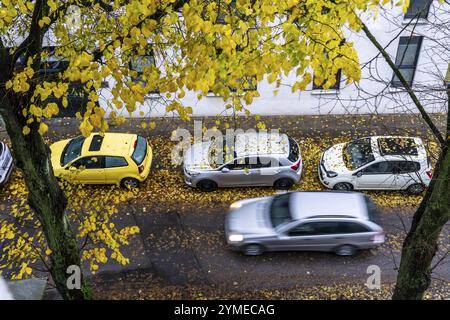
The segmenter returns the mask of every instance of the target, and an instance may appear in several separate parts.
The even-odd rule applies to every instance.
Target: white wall
[[[337,92],[330,92],[318,94],[312,90],[312,83],[306,91],[292,93],[289,85],[295,83],[295,74],[291,74],[282,81],[282,85],[276,97],[273,92],[275,87],[262,80],[258,85],[258,90],[261,96],[254,99],[253,104],[247,108],[254,114],[267,115],[285,115],[340,114],[351,113],[355,114],[403,112],[408,109],[415,113],[415,108],[406,94],[385,86],[392,78],[393,73],[383,58],[379,57],[369,65],[365,65],[379,54],[376,49],[362,33],[357,34],[349,31],[347,35],[349,40],[354,42],[362,67],[362,79],[358,84],[344,85],[345,77],[341,78],[341,89]],[[425,91],[421,89],[424,84],[432,85],[439,88],[443,87],[441,78],[445,74],[450,57],[448,51],[436,52],[434,40],[440,36],[427,23],[414,26],[414,33],[424,37],[414,80],[414,84],[428,111],[437,112],[443,111],[443,104],[440,98],[427,99],[430,95]],[[379,14],[375,21],[373,17],[364,19],[369,28],[384,47],[399,34],[405,23],[401,9],[387,5]],[[193,116],[231,115],[231,110],[225,110],[225,103],[221,97],[211,96],[205,97],[198,102],[196,92],[187,92],[182,101],[184,105],[193,107]],[[150,96],[143,105],[134,112],[132,116],[138,116],[142,110],[146,116],[157,116],[174,115],[165,113],[165,107],[159,99]],[[450,26],[450,5],[434,1],[429,16],[431,20],[435,10],[445,10],[447,14],[441,16],[441,20],[448,21]],[[111,96],[108,89],[102,89],[100,103],[109,113],[106,102]],[[394,61],[399,39],[397,38],[386,48]],[[409,26],[401,34],[408,37],[413,26]],[[124,109],[122,115],[129,116]]]

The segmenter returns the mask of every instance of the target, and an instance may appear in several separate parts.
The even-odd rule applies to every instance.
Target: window
[[[298,160],[300,155],[299,151],[299,147],[295,140],[294,140],[290,137],[288,137],[289,143],[289,150],[290,152],[288,158],[291,162],[295,162]]]
[[[414,139],[406,138],[400,138],[394,137],[392,138],[378,138],[378,146],[380,150],[380,154],[384,156],[385,155],[403,155],[418,156],[418,147]]]
[[[371,162],[375,160],[372,150],[370,137],[357,140],[353,141],[346,144],[343,149],[343,159],[346,164],[351,170],[355,170],[364,165]]]
[[[275,228],[283,223],[292,221],[292,218],[289,207],[290,197],[290,192],[285,194],[279,195],[274,197],[271,203],[270,210],[270,217],[272,225]]]
[[[110,156],[106,156],[105,159],[105,167],[108,168],[112,168],[128,166],[128,164],[125,158],[121,157]]]
[[[364,226],[358,223],[350,222],[339,222],[339,233],[356,233],[369,232],[371,231]]]
[[[403,174],[412,173],[416,172],[420,170],[420,165],[418,162],[408,161],[396,161],[394,165],[394,173],[397,174]]]
[[[408,83],[412,85],[415,72],[417,65],[421,45],[423,37],[421,36],[413,36],[409,37],[400,37],[395,63],[398,68],[400,72]],[[402,85],[399,79],[394,75],[392,82],[392,87],[401,87]]]
[[[256,166],[257,164],[257,159],[255,158],[250,158],[246,157],[248,158],[243,158],[235,159],[233,163],[227,164],[226,167],[231,170],[243,170],[252,168],[252,165]]]
[[[367,167],[363,170],[364,174],[392,174],[394,171],[395,162],[393,161],[383,161],[371,165]]]
[[[88,156],[79,159],[74,162],[71,166],[74,167],[78,169],[82,167],[85,169],[96,169],[103,168],[103,157],[101,156]]]
[[[101,147],[103,140],[104,137],[100,135],[94,135],[92,139],[91,143],[89,147],[89,151],[98,151],[102,148]]]
[[[142,83],[143,86],[146,86],[147,84],[146,80],[143,79],[143,75],[145,68],[151,67],[156,65],[155,58],[153,51],[152,51],[147,55],[139,56],[131,59],[130,63],[129,61],[129,66],[130,70],[134,71],[138,74],[137,75],[136,77],[132,77],[132,81]],[[152,89],[149,93],[159,94],[159,90],[155,88],[156,89]]]
[[[336,76],[336,81],[334,85],[328,88],[328,90],[338,90],[340,89],[341,73],[342,73],[341,69],[339,69],[335,76]],[[324,90],[323,85],[323,83],[319,85],[316,85],[315,81],[313,81],[313,90]],[[324,84],[326,81],[325,79]]]
[[[64,166],[79,156],[80,156],[82,147],[85,140],[85,139],[82,135],[71,140],[66,146],[63,152],[62,151],[61,165]]]
[[[305,223],[290,230],[289,232],[289,236],[302,236],[323,235],[334,234],[338,233],[338,226],[339,226],[338,222],[329,221],[327,222],[317,222]]]
[[[135,161],[138,166],[141,165],[145,158],[147,151],[147,143],[146,139],[140,136],[138,136],[134,147],[135,149],[132,155],[132,159]]]
[[[415,19],[413,18],[427,19],[427,18],[432,1],[433,0],[410,0],[410,3],[407,11],[405,15],[406,20],[407,19]]]
[[[252,169],[265,168],[278,167],[282,166],[279,161],[280,160],[270,157],[258,157],[256,165],[252,165]]]

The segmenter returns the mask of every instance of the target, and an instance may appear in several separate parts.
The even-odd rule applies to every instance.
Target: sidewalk
[[[355,137],[359,136],[381,134],[413,134],[431,137],[431,133],[419,114],[387,114],[385,115],[342,115],[286,116],[262,116],[257,119],[253,116],[232,118],[228,117],[193,117],[190,122],[185,122],[176,117],[152,118],[131,118],[121,125],[110,124],[110,131],[121,132],[132,132],[141,134],[145,136],[164,135],[169,134],[178,127],[193,131],[194,121],[202,121],[203,125],[209,128],[216,126],[221,130],[225,129],[225,122],[232,128],[239,128],[244,129],[255,128],[258,122],[264,123],[267,130],[278,129],[292,133],[300,133],[306,136],[317,136],[318,132],[334,136],[339,135],[346,135]],[[80,134],[78,128],[80,121],[75,118],[55,118],[46,121],[49,126],[49,138]],[[446,119],[446,114],[432,114],[433,118],[441,130],[445,129]],[[154,121],[157,127],[153,130],[148,127],[144,130],[140,125],[143,121],[147,122]],[[7,138],[4,126],[0,120],[0,139]],[[217,120],[221,120],[219,124],[215,124]]]

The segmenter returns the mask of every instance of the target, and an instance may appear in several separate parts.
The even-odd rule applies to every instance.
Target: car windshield
[[[361,139],[350,142],[345,145],[343,151],[343,157],[344,161],[349,169],[354,170],[374,160],[374,156],[372,151],[370,138],[364,138],[366,139]]]
[[[292,221],[292,218],[289,207],[290,193],[279,195],[274,197],[271,203],[270,210],[270,217],[272,225],[275,228],[283,223]]]
[[[62,154],[61,161],[62,166],[64,166],[73,160],[81,155],[81,152],[83,144],[85,140],[85,139],[82,135],[71,140],[66,146]]]
[[[145,158],[147,151],[147,143],[146,139],[140,136],[138,136],[135,145],[135,149],[132,155],[132,159],[136,162],[137,165],[141,165]]]

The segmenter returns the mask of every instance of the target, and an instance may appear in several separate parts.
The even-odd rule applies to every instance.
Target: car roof
[[[341,192],[325,191],[323,192],[308,191],[304,192],[294,192],[291,197],[290,202],[291,213],[294,220],[299,220],[311,218],[330,217],[336,218],[340,217],[345,218],[366,219],[368,218],[367,205],[363,194],[355,192]]]
[[[98,133],[91,133],[91,135],[85,139],[82,149],[81,156],[96,155],[126,156],[131,154],[131,151],[134,145],[134,141],[136,140],[137,136],[136,134],[116,133],[104,133],[103,136]]]
[[[370,136],[372,149],[374,156],[378,159],[382,158],[385,159],[403,159],[406,157],[409,159],[422,160],[427,158],[427,153],[424,145],[422,139],[417,137],[399,136]]]
[[[289,153],[289,137],[285,134],[261,132],[252,132],[250,133],[240,133],[235,135],[235,145],[234,143],[236,157],[240,157],[262,155],[275,155],[288,157]]]

